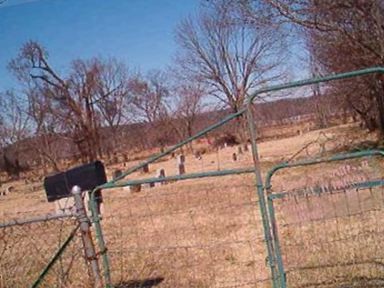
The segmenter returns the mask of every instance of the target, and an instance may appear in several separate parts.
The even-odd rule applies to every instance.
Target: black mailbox
[[[71,191],[72,187],[76,185],[80,187],[82,191],[91,190],[98,186],[107,182],[106,175],[103,163],[100,161],[95,161],[95,162],[73,168],[65,172],[63,172],[50,176],[46,177],[44,180],[44,187],[47,195],[48,203],[59,199],[64,198],[71,196]],[[96,197],[100,197],[98,194]]]

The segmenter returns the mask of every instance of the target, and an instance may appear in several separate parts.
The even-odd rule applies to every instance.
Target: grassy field
[[[253,174],[180,181],[150,188],[145,186],[140,193],[132,193],[129,189],[123,188],[104,191],[104,211],[102,223],[111,264],[113,282],[119,287],[246,287],[271,287],[264,237]],[[384,275],[381,263],[382,253],[380,249],[383,198],[380,189],[309,196],[291,197],[275,200],[275,206],[284,264],[286,268],[289,287],[382,287],[381,279]],[[358,146],[361,142],[374,139],[374,135],[363,133],[351,124],[322,130],[313,131],[293,137],[260,143],[259,147],[264,175],[274,164],[284,161],[330,154]],[[363,171],[341,173],[347,164],[339,164],[293,169],[276,175],[273,182],[273,192],[291,191],[326,183],[330,179],[336,179],[332,186],[347,178],[352,182],[383,177],[381,162],[371,160],[367,166],[364,162],[350,161],[347,167],[364,167]],[[12,184],[16,188],[15,192],[0,199],[0,218],[2,222],[15,218],[54,212],[54,204],[46,202],[44,193],[39,183],[34,184],[36,189],[20,181]],[[238,157],[238,161],[232,161],[232,154],[239,151],[237,147],[229,147],[206,153],[200,161],[191,154],[186,154],[186,173],[252,166],[251,152],[245,152]],[[165,169],[167,175],[176,175],[177,162],[175,158],[169,157],[150,166],[150,173],[137,172],[128,179],[152,178],[160,167]],[[47,239],[46,244],[50,243],[48,235],[58,234],[47,227],[35,227],[36,239]],[[123,163],[107,167],[109,177],[116,168],[124,168]],[[80,287],[75,280],[57,287]],[[83,267],[74,270],[84,272],[76,279],[86,279],[87,270]],[[0,287],[25,287],[21,285],[10,285],[8,281],[2,281]],[[13,245],[14,249],[32,251],[25,245]],[[2,253],[0,262],[4,263],[11,254]],[[0,241],[0,254],[4,245],[4,236]],[[134,166],[137,162],[126,163],[127,167]],[[11,235],[19,236],[13,230]],[[39,241],[36,246],[45,245]],[[46,254],[51,255],[50,247]],[[82,285],[88,285],[85,280]]]

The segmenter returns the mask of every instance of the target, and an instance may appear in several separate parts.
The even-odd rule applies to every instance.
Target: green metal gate
[[[98,187],[91,192],[90,201],[90,206],[93,213],[92,217],[104,269],[104,278],[107,286],[112,287],[108,251],[103,235],[101,219],[97,212],[97,207],[95,199],[95,191],[102,189],[107,189],[153,183],[159,182],[160,180],[156,178],[137,180],[123,181],[124,178],[131,174],[140,170],[146,165],[154,162],[169,155],[184,145],[193,141],[222,126],[232,120],[247,115],[249,132],[252,146],[253,163],[253,167],[230,169],[165,177],[161,181],[168,181],[183,180],[230,175],[236,175],[248,173],[254,173],[255,179],[255,187],[260,213],[260,219],[264,232],[264,238],[267,250],[267,263],[270,265],[272,282],[274,287],[286,287],[286,270],[284,267],[284,258],[281,254],[285,251],[280,251],[279,232],[278,225],[281,220],[274,210],[276,210],[276,202],[286,198],[283,193],[270,193],[266,196],[262,178],[261,168],[257,149],[256,140],[257,135],[254,121],[252,117],[252,107],[254,100],[259,94],[291,88],[306,86],[318,83],[350,78],[370,74],[384,74],[384,68],[380,67],[376,67],[356,71],[300,81],[292,82],[287,84],[274,86],[259,90],[252,94],[249,98],[247,103],[243,109],[236,113],[228,116],[221,121],[209,127],[192,137],[185,140],[171,148],[128,170],[121,176],[105,184]],[[315,160],[293,165],[307,165],[322,162],[326,162],[360,157],[373,154],[382,154],[378,151],[370,151],[366,152],[338,156],[325,160]],[[375,181],[365,181],[353,183],[352,188],[357,188],[369,191],[382,185],[381,180]],[[266,188],[270,189],[270,180],[275,170],[290,166],[292,164],[284,164],[275,168],[267,177]],[[325,195],[334,195],[331,191],[326,192],[317,190],[310,195],[303,197],[312,197],[318,193]],[[325,281],[323,284],[328,285]],[[298,201],[298,198],[293,197]]]
[[[282,287],[382,287],[384,283],[384,252],[380,244],[383,238],[384,194],[383,166],[381,157],[384,156],[384,151],[376,150],[368,150],[354,153],[336,155],[332,157],[309,160],[293,163],[285,163],[276,166],[269,171],[266,178],[266,186],[269,213],[273,235],[273,248],[276,256],[275,260],[278,268],[277,286]],[[272,180],[279,170],[284,170],[285,181],[293,181],[293,187],[287,183],[289,190],[273,189]],[[318,174],[320,177],[308,185],[304,179],[307,174]],[[297,168],[300,173],[289,173]],[[321,171],[328,171],[327,175]]]

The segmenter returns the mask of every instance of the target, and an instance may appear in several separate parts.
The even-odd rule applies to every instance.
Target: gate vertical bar
[[[259,204],[262,221],[263,225],[264,233],[264,237],[266,241],[267,250],[268,256],[268,262],[270,266],[271,270],[271,274],[274,288],[278,288],[278,276],[276,272],[275,259],[270,226],[266,204],[265,198],[262,178],[261,173],[261,169],[256,140],[257,135],[253,116],[252,111],[252,103],[247,103],[246,115],[248,122],[248,127],[249,129],[252,148],[252,155],[254,166],[254,170],[256,181],[256,190],[259,200]],[[285,284],[280,287],[285,288]]]
[[[85,256],[88,263],[90,263],[93,275],[94,281],[94,287],[98,288],[102,288],[103,286],[100,270],[96,254],[94,245],[92,239],[90,229],[90,222],[87,216],[83,200],[81,194],[81,190],[79,186],[74,186],[71,191],[74,196],[77,215],[78,220],[80,224],[80,228],[84,247]]]
[[[271,186],[270,185],[265,187],[266,189],[267,197],[268,209],[272,231],[272,238],[275,255],[276,259],[281,287],[286,287],[286,275],[282,258],[282,255],[280,245],[277,228],[277,224],[275,215],[275,211],[273,203],[273,199],[270,194],[270,190]]]
[[[89,204],[91,211],[91,215],[93,224],[94,224],[97,241],[100,250],[100,254],[102,258],[103,268],[103,273],[106,287],[109,288],[113,287],[110,272],[110,268],[109,259],[107,254],[107,250],[100,222],[100,216],[98,212],[95,193],[98,189],[97,187],[92,191],[90,192],[89,203]]]

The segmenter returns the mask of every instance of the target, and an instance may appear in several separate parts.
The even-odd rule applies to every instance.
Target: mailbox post
[[[94,283],[94,287],[98,288],[102,288],[103,286],[100,270],[98,263],[95,249],[91,234],[90,227],[90,222],[87,216],[82,196],[81,194],[82,192],[79,186],[74,186],[71,191],[75,200],[75,204],[77,217],[80,224],[80,228],[84,251],[87,262],[90,264],[92,271]]]
[[[100,185],[104,184],[107,181],[104,166],[101,161],[95,161],[95,162],[73,168],[67,171],[46,177],[44,180],[44,186],[46,191],[48,202],[56,201],[63,198],[73,197],[76,210],[76,216],[79,222],[85,257],[92,271],[93,282],[93,286],[97,288],[102,288],[103,284],[96,252],[91,233],[91,223],[86,211],[82,193],[89,191]],[[98,190],[96,196],[98,199],[98,203],[100,206],[102,200],[101,190]]]

